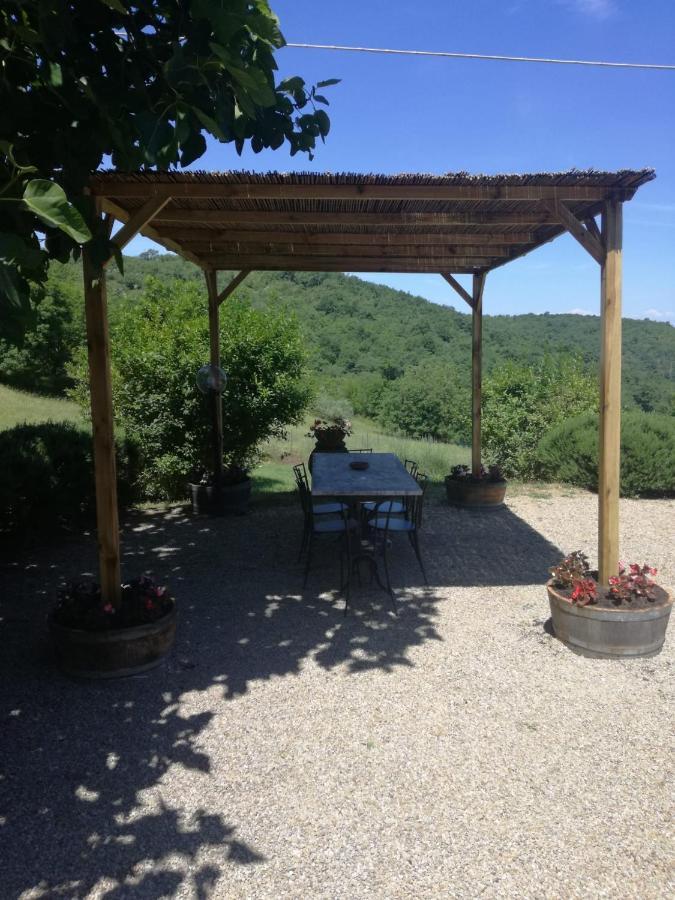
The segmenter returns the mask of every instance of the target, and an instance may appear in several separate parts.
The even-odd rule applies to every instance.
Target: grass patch
[[[6,430],[20,424],[34,424],[46,422],[72,422],[78,425],[84,424],[80,408],[73,402],[63,399],[38,395],[0,385],[0,430]]]
[[[385,433],[367,419],[355,418],[353,422],[353,434],[345,441],[349,449],[370,448],[375,452],[394,452],[401,460],[412,459],[418,462],[421,471],[427,474],[432,482],[441,482],[454,465],[468,463],[470,458],[470,448],[429,439],[414,439]],[[286,492],[294,488],[292,465],[307,461],[314,446],[314,439],[307,434],[311,419],[302,425],[289,428],[285,440],[273,439],[264,448],[265,461],[254,472],[254,482],[259,479],[269,485],[268,490]]]

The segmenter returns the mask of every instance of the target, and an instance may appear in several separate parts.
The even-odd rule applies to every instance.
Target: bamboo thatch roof
[[[91,192],[100,197],[103,209],[122,221],[142,226],[142,232],[207,269],[259,269],[339,271],[484,272],[508,262],[557,237],[570,227],[569,213],[582,228],[600,213],[606,200],[629,200],[640,186],[656,177],[651,169],[610,172],[573,170],[559,173],[480,175],[453,173],[442,175],[410,174],[406,175],[224,172],[98,172],[91,180]]]

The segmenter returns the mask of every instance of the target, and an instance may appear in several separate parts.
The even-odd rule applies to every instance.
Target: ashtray
[[[356,460],[349,463],[350,468],[357,470],[366,470],[369,466],[368,461],[362,460]]]

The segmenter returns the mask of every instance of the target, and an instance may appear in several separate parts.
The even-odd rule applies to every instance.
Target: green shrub
[[[468,379],[468,372],[462,373],[453,366],[432,361],[423,363],[408,370],[399,378],[388,383],[381,397],[378,420],[385,428],[417,438],[428,437],[444,441],[463,443],[470,441],[471,400]]]
[[[212,470],[213,450],[210,399],[199,392],[195,380],[198,369],[209,361],[209,336],[205,292],[198,284],[183,282],[165,283],[149,278],[142,296],[132,307],[119,307],[112,328],[111,344],[113,391],[116,421],[140,450],[139,486],[145,499],[173,499],[185,496],[188,481]],[[261,441],[282,434],[285,425],[299,421],[311,395],[305,377],[305,357],[296,320],[284,312],[255,310],[231,297],[221,308],[221,365],[228,377],[222,396],[225,465],[245,468],[254,462]],[[89,401],[86,357],[81,353],[74,368],[78,398],[85,407]]]
[[[621,443],[621,493],[625,496],[675,496],[675,419],[659,414],[630,411],[622,414]],[[558,424],[543,437],[537,450],[537,467],[539,476],[546,480],[560,481],[598,490],[598,414],[584,414]]]
[[[22,425],[0,432],[0,530],[13,532],[58,527],[73,527],[92,520],[95,508],[95,487],[91,435],[85,430],[71,424],[46,422],[41,424]],[[126,504],[133,499],[135,453],[127,441],[119,441],[117,447],[118,493],[121,504]]]
[[[534,366],[526,367],[510,363],[496,370],[484,380],[482,396],[482,441],[485,460],[488,464],[498,464],[507,477],[532,478],[536,475],[537,448],[542,437],[556,424],[570,417],[588,410],[598,410],[598,388],[597,379],[585,371],[580,361],[572,359],[549,358]]]

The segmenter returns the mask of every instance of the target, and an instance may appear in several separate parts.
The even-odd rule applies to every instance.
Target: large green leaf
[[[83,218],[77,210],[68,200],[64,191],[59,185],[45,179],[32,179],[27,183],[23,196],[24,204],[46,224],[58,228],[79,243],[83,243],[91,239],[91,233]]]

